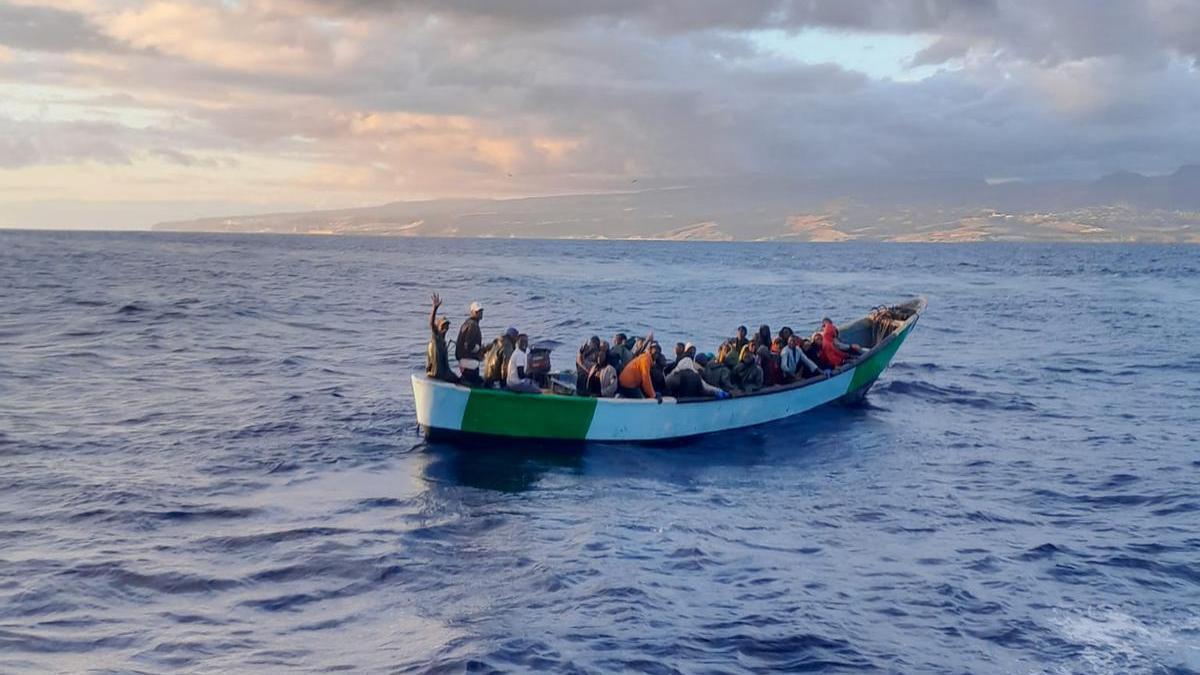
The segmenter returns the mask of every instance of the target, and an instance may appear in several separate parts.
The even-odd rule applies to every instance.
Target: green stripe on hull
[[[582,440],[586,437],[596,409],[597,398],[528,395],[482,389],[472,389],[463,416],[461,430],[465,432],[506,436],[515,436]]]
[[[855,392],[874,381],[887,367],[911,329],[911,325],[888,344],[855,368],[851,382],[847,390],[848,394]]]

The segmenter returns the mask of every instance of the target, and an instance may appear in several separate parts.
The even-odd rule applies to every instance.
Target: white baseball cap
[[[482,307],[478,301],[474,301],[476,302],[472,302],[469,309],[471,313],[474,313],[482,310]]]

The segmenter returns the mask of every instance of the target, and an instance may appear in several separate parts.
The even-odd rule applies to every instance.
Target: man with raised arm
[[[437,312],[443,302],[435,292],[432,296],[432,307],[429,319],[429,326],[431,334],[427,349],[427,376],[448,382],[457,383],[458,379],[449,368],[446,338],[450,325],[450,321],[444,317],[438,318]]]

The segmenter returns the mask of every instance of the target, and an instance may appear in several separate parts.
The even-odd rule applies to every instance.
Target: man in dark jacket
[[[472,302],[470,309],[470,316],[461,326],[456,343],[455,355],[461,371],[461,380],[470,386],[483,386],[483,381],[479,373],[483,352],[482,335],[479,322],[482,318],[483,310],[478,302]]]
[[[614,367],[618,375],[626,363],[632,360],[634,355],[628,343],[627,334],[620,332],[615,334],[608,353],[608,363]]]

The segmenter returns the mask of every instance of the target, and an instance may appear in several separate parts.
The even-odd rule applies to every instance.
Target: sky
[[[404,200],[474,196],[497,197],[613,191],[634,184],[683,184],[693,179],[753,174],[796,177],[954,175],[997,181],[1096,177],[1119,169],[1161,174],[1200,160],[1200,2],[1189,0],[529,0],[0,0],[0,227],[143,228],[157,221],[215,215],[360,206]]]

